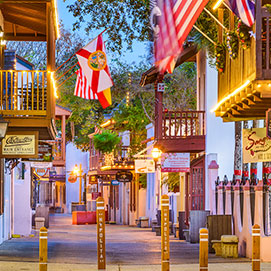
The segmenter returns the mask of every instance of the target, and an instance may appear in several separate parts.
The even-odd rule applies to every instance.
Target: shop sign
[[[48,178],[49,176],[50,169],[48,168],[34,168],[34,175],[35,173],[38,177],[43,178]]]
[[[90,175],[89,178],[89,185],[93,185],[98,184],[98,181],[96,176],[94,175]]]
[[[52,168],[53,164],[52,162],[31,162],[31,167],[36,168],[42,168],[40,169],[47,168]],[[50,173],[51,175],[51,172]]]
[[[135,160],[135,173],[154,173],[155,171],[155,164],[154,160],[150,159],[144,159],[146,160],[140,159],[139,160]]]
[[[5,137],[2,141],[1,156],[5,158],[35,158],[37,157],[38,149],[38,132],[36,131],[26,131],[24,132],[8,132]]]
[[[270,161],[271,161],[271,139],[269,139],[266,135],[266,128],[254,128],[250,129],[243,129],[243,163],[265,162]]]
[[[163,153],[161,157],[161,172],[189,172],[190,170],[190,153]]]
[[[119,185],[119,181],[117,180],[113,180],[112,179],[111,184],[115,186],[118,185]]]
[[[131,182],[133,178],[133,174],[129,171],[118,171],[116,175],[116,177],[117,181],[122,182]]]

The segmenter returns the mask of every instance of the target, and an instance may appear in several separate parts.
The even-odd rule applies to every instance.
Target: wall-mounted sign
[[[135,160],[135,173],[154,173],[155,171],[155,164],[154,160],[150,159],[144,159],[146,160],[140,159],[139,160]]]
[[[189,172],[190,170],[190,154],[188,153],[163,153],[161,159],[161,172]]]
[[[160,92],[164,92],[165,88],[165,84],[163,83],[158,83],[157,87],[157,91]]]
[[[77,176],[73,175],[70,175],[68,178],[68,182],[73,183],[75,183],[77,180]]]
[[[251,129],[243,129],[243,163],[264,162],[271,161],[271,139],[269,139],[266,135],[266,128],[253,128]]]
[[[116,175],[116,177],[117,181],[122,182],[131,182],[133,178],[133,174],[129,171],[118,171]]]
[[[46,168],[52,168],[53,165],[52,162],[31,162],[30,165],[31,163],[31,167],[36,168],[43,168],[41,169]]]
[[[53,158],[52,151],[52,145],[48,143],[43,141],[39,141],[38,144],[38,156],[37,158],[33,158],[23,159],[24,161],[37,162],[44,162],[49,163],[47,162],[52,162]]]
[[[117,180],[113,180],[112,179],[111,184],[117,186],[115,185],[119,185],[119,181]]]
[[[89,185],[99,184],[98,183],[98,181],[96,176],[94,175],[90,175],[89,178]]]
[[[3,140],[2,139],[1,157],[8,158],[37,158],[38,154],[38,131],[19,131],[17,132],[8,132]]]
[[[271,138],[271,109],[268,109],[266,112],[266,134],[268,138]]]

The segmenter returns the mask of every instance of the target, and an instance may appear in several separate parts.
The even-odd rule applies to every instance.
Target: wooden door
[[[189,216],[190,209],[191,210],[204,210],[205,208],[205,156],[198,157],[200,158],[195,159],[191,162],[189,178],[187,178],[186,185],[187,188],[186,193],[187,193],[186,198],[186,215]]]

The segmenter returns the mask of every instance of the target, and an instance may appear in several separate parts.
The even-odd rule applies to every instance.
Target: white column
[[[231,202],[232,204],[231,199],[231,183],[229,182],[225,187],[226,192],[225,193],[225,198],[226,196],[225,203],[225,215],[232,215],[232,206]]]
[[[223,198],[223,185],[221,182],[218,187],[218,202],[217,213],[218,215],[222,215],[224,214],[223,201],[224,203]]]

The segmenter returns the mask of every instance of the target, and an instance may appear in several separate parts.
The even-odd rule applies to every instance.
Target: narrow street
[[[71,264],[76,264],[77,268],[84,268],[79,270],[93,270],[96,266],[96,225],[71,225],[71,215],[56,214],[50,216],[50,225],[48,237],[48,254],[49,270],[62,270],[63,264],[67,264],[65,270],[76,270]],[[145,266],[146,270],[160,270],[161,255],[160,248],[160,237],[155,235],[150,228],[145,229],[141,228],[116,225],[106,225],[106,256],[107,263],[112,268],[115,266],[131,266],[141,265]],[[35,270],[34,266],[37,266],[39,252],[38,233],[36,232],[34,237],[25,237],[9,240],[0,245],[0,270]],[[199,245],[187,243],[170,236],[170,253],[171,257],[170,261],[173,266],[181,264],[189,270],[193,267],[197,270],[198,263]],[[232,263],[248,263],[249,260],[245,258],[233,259],[226,259],[217,257],[213,254],[209,254],[209,264]],[[50,269],[51,264],[60,264],[55,266],[59,266]],[[155,269],[150,269],[153,264]],[[127,268],[120,270],[128,270]],[[73,269],[66,269],[69,267]]]

